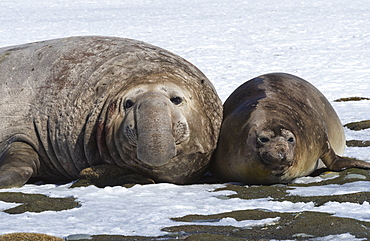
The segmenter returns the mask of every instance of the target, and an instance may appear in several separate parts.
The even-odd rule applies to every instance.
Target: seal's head
[[[184,88],[180,88],[176,85],[170,83],[162,84],[153,84],[139,85],[126,94],[123,105],[124,107],[125,117],[122,122],[120,134],[132,148],[136,148],[136,158],[142,162],[142,164],[152,167],[159,167],[164,165],[170,160],[181,153],[182,144],[188,141],[191,133],[187,119],[190,118],[191,108],[190,96]]]
[[[215,149],[221,117],[213,118],[214,113],[220,113],[222,109],[211,103],[216,103],[221,106],[218,102],[214,102],[212,98],[218,98],[210,91],[208,82],[194,79],[194,84],[188,84],[182,79],[184,75],[175,75],[168,72],[152,74],[137,79],[117,92],[106,108],[106,114],[103,125],[104,130],[99,133],[101,137],[98,142],[99,151],[101,156],[105,157],[105,162],[119,165],[151,178],[157,182],[168,182],[181,184],[193,182],[203,174],[208,166],[211,154]]]
[[[265,129],[257,133],[256,138],[253,136],[256,148],[262,164],[266,166],[266,168],[270,169],[272,174],[278,177],[284,175],[288,169],[292,166],[294,159],[294,151],[296,144],[294,135],[291,131],[284,129],[279,128],[275,130],[269,129]]]
[[[300,171],[298,167],[297,159],[300,155],[297,151],[301,145],[299,135],[295,129],[298,129],[277,116],[266,115],[264,111],[257,111],[253,112],[248,122],[240,128],[238,139],[239,137],[240,145],[244,142],[244,148],[236,151],[234,149],[231,153],[236,153],[236,159],[225,166],[228,173],[233,173],[237,176],[236,178],[246,183],[253,184],[263,184],[286,183],[290,182],[295,174]],[[217,168],[217,171],[221,172],[221,168]]]
[[[97,122],[97,142],[98,154],[103,163],[115,164],[124,167],[133,172],[141,174],[152,179],[157,182],[168,182],[181,184],[193,182],[203,175],[209,164],[211,154],[216,147],[220,127],[222,119],[222,104],[212,84],[200,70],[182,58],[162,49],[142,43],[135,42],[126,46],[122,50],[116,49],[114,56],[96,71],[94,77],[98,81],[99,100],[104,106],[95,109],[98,119],[91,128],[93,133]]]

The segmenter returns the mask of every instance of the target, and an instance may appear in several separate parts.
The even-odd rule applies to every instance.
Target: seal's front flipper
[[[103,188],[107,186],[122,186],[128,184],[154,184],[155,182],[151,179],[142,175],[134,173],[126,168],[115,165],[105,164],[91,167],[83,169],[80,173],[79,180],[72,185],[71,188],[92,185],[94,185],[100,188]]]
[[[343,157],[336,155],[332,149],[331,149],[321,157],[321,159],[327,167],[331,170],[338,171],[350,168],[355,168],[370,169],[370,163],[364,161]]]
[[[39,161],[39,157],[37,153],[29,144],[22,142],[13,142],[6,147],[1,153],[0,158],[0,188],[5,188],[22,186],[24,184],[29,180],[31,176],[35,174],[40,162]]]

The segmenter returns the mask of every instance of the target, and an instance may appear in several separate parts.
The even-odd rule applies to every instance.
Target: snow
[[[7,220],[0,228],[1,232],[19,232],[24,231],[41,232],[61,236],[84,233],[91,234],[111,234],[156,236],[166,234],[160,231],[161,228],[180,225],[185,223],[171,221],[170,217],[180,217],[190,214],[199,214],[203,215],[214,214],[236,210],[252,209],[259,208],[268,209],[271,204],[267,199],[261,200],[246,200],[217,198],[235,193],[231,191],[213,191],[216,189],[225,186],[220,184],[214,185],[194,185],[182,186],[166,183],[151,185],[136,185],[132,188],[114,187],[108,187],[101,189],[92,186],[72,189],[68,189],[69,185],[45,185],[41,186],[27,185],[21,188],[10,189],[1,191],[5,191],[29,193],[39,193],[55,197],[73,196],[83,205],[79,208],[57,212],[48,211],[39,213],[32,213],[28,212],[21,214],[13,215],[0,212],[0,220]],[[247,227],[276,222],[276,218],[261,220],[249,220],[238,222],[232,219],[223,219],[217,222],[209,223],[191,223],[195,224],[228,225]],[[281,210],[297,211],[303,208],[308,209],[314,205],[301,203],[295,204],[287,202],[275,208]],[[0,202],[0,209],[9,208],[9,204]],[[18,224],[23,221],[27,221],[26,227]],[[59,226],[62,219],[63,227]]]
[[[161,47],[178,54],[199,67],[214,84],[222,100],[226,100],[233,90],[248,79],[270,72],[287,72],[301,77],[311,82],[331,101],[343,123],[370,119],[370,101],[350,102],[332,102],[336,99],[355,96],[370,97],[370,29],[368,23],[370,16],[370,3],[362,0],[340,0],[336,1],[306,0],[297,1],[291,0],[230,1],[214,0],[154,0],[65,0],[61,1],[29,0],[1,0],[0,5],[0,47],[55,38],[83,35],[100,35],[125,37],[141,40]],[[332,213],[337,216],[354,218],[370,222],[370,205],[366,202],[361,204],[329,202],[319,208],[310,203],[275,202],[267,198],[254,200],[224,199],[219,197],[231,194],[230,190],[213,192],[224,185],[197,185],[179,186],[171,184],[137,185],[131,188],[109,187],[102,189],[92,187],[68,189],[69,184],[60,186],[52,185],[37,186],[31,185],[2,191],[41,193],[54,197],[75,197],[83,205],[79,208],[57,212],[28,213],[13,215],[0,212],[0,220],[4,220],[0,226],[0,234],[23,231],[44,233],[64,237],[71,234],[110,234],[155,236],[165,234],[160,228],[183,224],[169,219],[190,214],[213,214],[235,210],[243,210],[259,208],[283,212],[315,211]],[[362,181],[348,184],[298,188],[289,191],[295,195],[338,195],[368,190],[369,182]],[[277,219],[235,221],[231,219],[223,219],[213,225],[251,226],[274,223]],[[349,147],[344,155],[370,161],[370,148]],[[346,129],[347,139],[370,140],[370,130],[354,131]],[[349,234],[327,236],[321,240],[355,239]],[[0,202],[0,210],[19,205]],[[302,182],[311,181],[302,178]]]
[[[328,185],[324,185],[320,187],[315,186],[307,187],[296,187],[296,188],[292,190],[288,190],[288,193],[292,195],[307,196],[314,196],[311,194],[315,194],[315,196],[341,195],[362,192],[366,192],[370,189],[367,187],[369,183],[366,181],[356,181],[358,182],[354,182],[346,183],[341,185],[335,184]]]

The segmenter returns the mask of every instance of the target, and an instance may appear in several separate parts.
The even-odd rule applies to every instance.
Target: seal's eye
[[[270,139],[266,137],[259,137],[258,140],[260,143],[266,143],[270,141]]]
[[[132,100],[128,100],[130,99],[126,100],[125,104],[124,105],[125,110],[130,108],[134,105],[133,104]]]
[[[181,97],[173,97],[169,100],[176,105],[180,105],[178,104],[182,103],[182,101],[183,101]]]
[[[291,136],[288,140],[288,142],[294,142],[294,138],[292,137]]]

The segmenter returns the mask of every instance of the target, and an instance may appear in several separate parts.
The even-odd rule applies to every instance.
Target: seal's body
[[[214,155],[212,166],[214,174],[228,181],[237,181],[249,184],[264,184],[287,183],[298,177],[308,175],[325,164],[330,170],[339,170],[351,167],[370,168],[370,164],[362,161],[355,161],[338,156],[343,154],[345,146],[345,138],[342,125],[336,113],[326,98],[316,88],[306,81],[293,75],[281,73],[274,73],[261,76],[248,81],[236,89],[229,97],[224,104],[224,119],[217,148]]]
[[[0,187],[17,186],[22,185],[32,177],[50,182],[70,181],[76,179],[83,168],[103,164],[112,164],[121,166],[154,179],[158,182],[189,183],[201,176],[209,163],[210,156],[215,147],[222,118],[222,106],[212,84],[197,68],[182,58],[163,49],[139,41],[119,38],[90,36],[51,40],[0,49]]]

